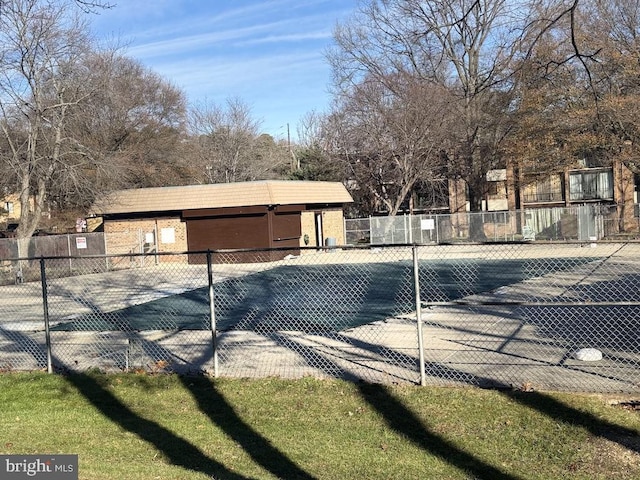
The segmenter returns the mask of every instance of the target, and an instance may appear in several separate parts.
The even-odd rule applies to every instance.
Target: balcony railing
[[[540,203],[563,202],[563,195],[561,191],[554,191],[550,192],[540,192],[524,193],[524,203]]]

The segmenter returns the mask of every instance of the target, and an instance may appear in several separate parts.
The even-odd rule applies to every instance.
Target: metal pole
[[[420,386],[426,386],[425,362],[424,355],[424,345],[422,325],[421,301],[420,292],[419,270],[418,265],[418,251],[417,246],[412,246],[413,256],[413,264],[414,276],[415,296],[416,310],[417,330],[418,340],[419,358]]]
[[[503,215],[503,220],[504,236],[504,240],[505,242],[508,241],[508,233],[509,229],[508,218],[507,219],[508,212],[504,212]]]
[[[109,261],[108,252],[107,247],[108,249],[107,238],[107,232],[103,232],[102,235],[104,248],[105,262],[105,267],[106,271],[109,271]]]
[[[158,254],[159,250],[159,243],[158,233],[159,235],[158,222],[156,218],[154,226],[154,245],[153,245],[155,256],[155,265],[159,265],[159,258]]]
[[[67,239],[67,243],[69,260],[69,274],[72,275],[73,266],[72,265],[72,258],[70,236],[69,234],[66,235]]]
[[[498,237],[497,222],[497,217],[496,215],[492,213],[491,215],[492,217],[494,234],[494,241],[497,241]]]
[[[343,215],[342,220],[342,231],[344,232],[343,239],[342,241],[343,245],[348,245],[347,240],[347,220]]]
[[[408,226],[409,232],[408,230],[409,238],[409,243],[413,243],[413,233],[412,224],[413,216],[414,215],[410,214],[408,216]]]
[[[209,303],[211,324],[212,344],[212,349],[213,371],[214,377],[218,377],[219,373],[218,362],[217,341],[215,307],[215,300],[213,286],[212,256],[212,251],[208,250],[207,255],[208,280],[209,294]]]
[[[410,243],[409,238],[409,234],[407,224],[407,216],[406,212],[403,216],[405,233],[404,237],[404,243]]]
[[[44,258],[41,257],[40,262],[41,279],[43,302],[43,308],[45,332],[45,339],[47,359],[47,372],[51,374],[52,372],[53,374],[51,345],[49,320],[48,303],[47,283],[46,279],[45,262]]]

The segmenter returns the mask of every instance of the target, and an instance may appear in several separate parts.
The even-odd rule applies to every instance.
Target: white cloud
[[[354,8],[357,0],[235,0],[231,1],[211,0],[121,0],[119,6],[96,17],[96,28],[104,37],[115,31],[126,41],[130,39],[126,55],[137,59],[185,91],[190,101],[195,102],[206,98],[217,103],[236,95],[254,107],[254,113],[273,129],[286,123],[293,124],[305,113],[311,110],[323,110],[328,101],[327,86],[330,75],[323,53],[331,38],[331,32],[338,18],[342,18]]]

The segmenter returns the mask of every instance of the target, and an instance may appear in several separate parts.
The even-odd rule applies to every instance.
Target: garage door
[[[276,213],[273,217],[272,230],[273,233],[272,242],[273,247],[290,247],[296,249],[300,246],[301,228],[301,215],[299,211],[297,212]]]
[[[268,223],[267,217],[266,213],[237,216],[222,216],[210,218],[194,219],[187,219],[187,235],[189,251],[197,251],[223,249],[265,248],[269,246]],[[206,263],[206,258],[202,257],[190,256],[190,263]]]

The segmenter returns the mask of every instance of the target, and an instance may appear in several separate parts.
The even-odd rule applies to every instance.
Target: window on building
[[[507,174],[506,169],[494,169],[488,171],[486,174],[486,186],[488,199],[505,199],[507,194],[506,185]]]
[[[488,191],[488,196],[491,198],[502,198],[506,197],[506,182],[502,181],[492,181],[487,183]]]
[[[563,183],[561,174],[555,174],[525,186],[523,194],[525,203],[563,202]]]
[[[570,201],[593,200],[609,200],[613,199],[613,173],[611,169],[597,171],[578,171],[570,173]]]

